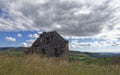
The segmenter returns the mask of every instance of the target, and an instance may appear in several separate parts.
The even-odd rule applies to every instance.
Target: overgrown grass
[[[112,64],[105,65],[101,65],[90,63],[92,64],[86,64],[83,62],[69,62],[64,60],[60,60],[55,58],[49,58],[35,54],[31,55],[23,55],[19,56],[13,55],[0,55],[0,75],[120,75],[120,65],[110,65]]]

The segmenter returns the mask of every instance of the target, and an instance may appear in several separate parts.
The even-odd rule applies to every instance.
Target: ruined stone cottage
[[[40,35],[38,39],[33,43],[29,51],[29,52],[33,53],[37,53],[42,54],[47,56],[58,57],[62,57],[66,56],[64,57],[68,56],[68,51],[69,53],[68,48],[68,41],[66,40],[62,37],[55,31],[51,32],[44,32],[41,34]]]

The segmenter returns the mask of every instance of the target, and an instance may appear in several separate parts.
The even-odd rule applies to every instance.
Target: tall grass
[[[92,64],[86,64],[82,62],[69,62],[64,60],[60,60],[55,58],[49,58],[35,54],[31,55],[27,55],[17,56],[1,55],[0,58],[0,75],[120,75],[120,65],[104,65],[100,66],[102,65]]]

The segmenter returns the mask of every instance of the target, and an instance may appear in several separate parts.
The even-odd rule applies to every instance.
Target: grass
[[[20,56],[14,55],[0,55],[0,75],[120,75],[120,65],[117,64],[113,65],[115,64],[99,65],[94,63],[86,64],[86,63],[82,61],[76,62],[69,62],[64,60],[60,60],[55,58],[49,58],[44,56],[36,55],[38,54],[34,54],[32,55],[18,55]]]
[[[81,54],[77,55],[70,55],[69,60],[70,62],[81,61],[85,61],[93,59],[94,58],[92,58],[85,54]]]

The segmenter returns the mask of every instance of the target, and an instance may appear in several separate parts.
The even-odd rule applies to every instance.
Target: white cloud
[[[22,45],[20,46],[24,47],[28,47],[28,44],[25,42],[24,42],[20,44]]]
[[[43,33],[42,31],[39,31],[37,32],[39,35]]]
[[[6,36],[8,37],[5,37],[5,40],[11,42],[16,42],[16,38],[10,37]]]
[[[22,34],[19,33],[18,32],[17,37],[22,37]]]
[[[69,36],[61,35],[63,38],[68,40],[69,39],[71,38]]]
[[[79,42],[77,41],[79,40],[72,40],[69,45],[70,45],[71,48],[81,48],[85,46],[81,46]]]
[[[20,46],[25,47],[31,47],[34,42],[36,39],[28,39],[30,40],[26,40],[26,41],[21,43]]]
[[[39,37],[39,35],[35,33],[36,34],[30,34],[27,36],[33,39],[35,39]]]
[[[95,40],[92,42],[86,42],[88,41],[84,42],[80,42],[80,39],[76,39],[78,40],[72,40],[69,45],[70,45],[70,48],[81,48],[85,47],[94,48],[98,48],[109,47],[116,46],[120,46],[120,41],[115,40],[113,41],[105,40],[101,41],[97,41]]]
[[[30,40],[26,40],[26,42],[32,45],[34,43],[35,39],[28,39]]]
[[[26,40],[26,41],[21,43],[20,46],[24,47],[28,47],[32,46],[33,42],[34,44],[35,39],[28,39],[30,40]]]
[[[85,6],[82,7],[82,8],[78,10],[77,8],[76,11],[74,14],[76,16],[83,15],[87,15],[88,14],[89,15],[90,14],[92,10],[89,8]]]

